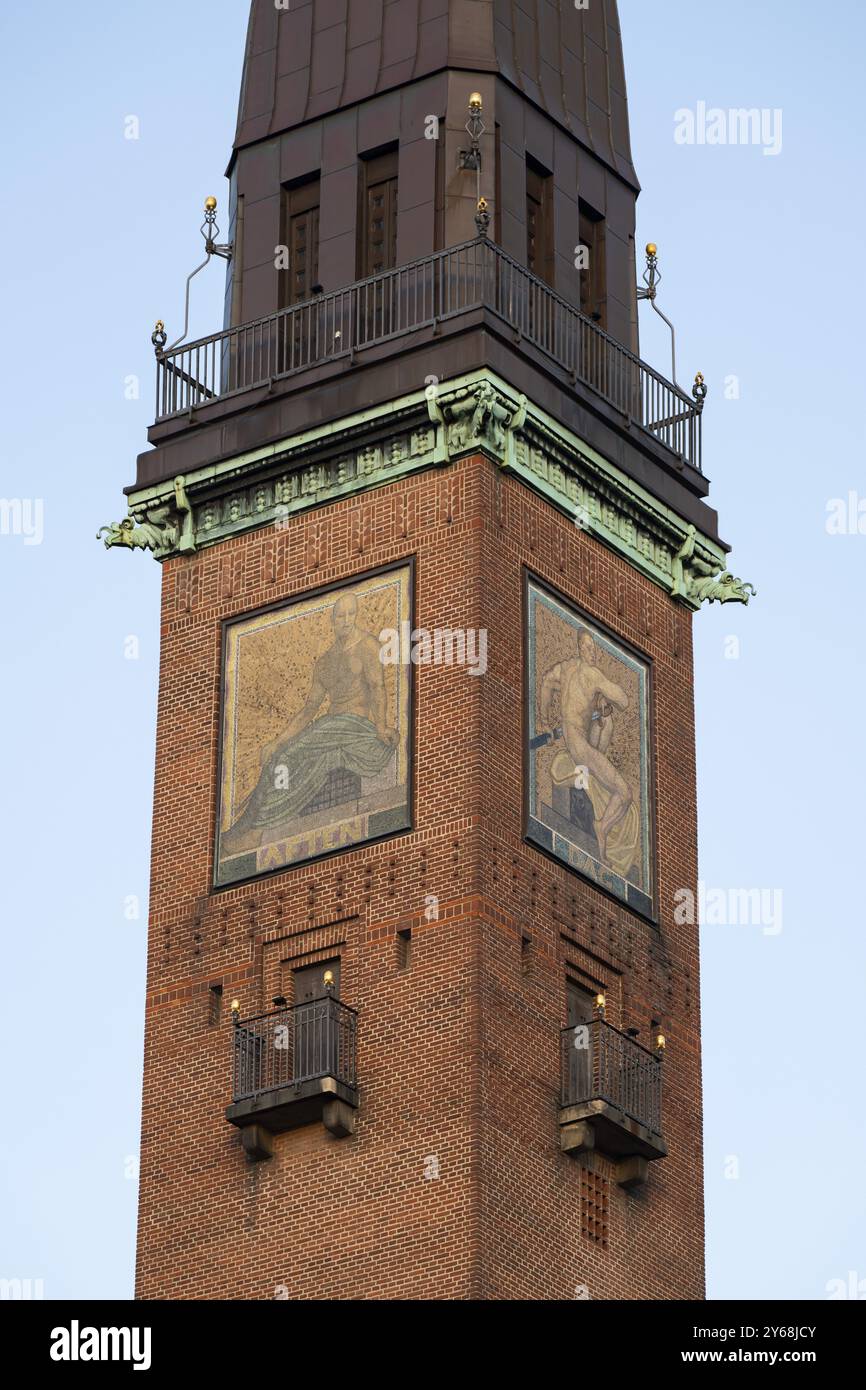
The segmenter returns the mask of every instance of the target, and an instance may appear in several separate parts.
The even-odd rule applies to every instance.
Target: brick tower
[[[157,414],[122,523],[106,528],[105,545],[149,549],[163,568],[137,1289],[143,1299],[680,1299],[704,1294],[697,927],[676,909],[697,878],[691,622],[704,600],[748,601],[749,588],[729,574],[700,461],[702,382],[689,395],[639,359],[634,233],[637,181],[632,165],[616,3],[529,0],[519,8],[473,0],[294,0],[288,9],[253,0],[223,243],[209,203],[204,230],[209,252],[228,261],[225,328],[207,340],[171,344],[157,324]],[[642,297],[654,297],[654,255]]]

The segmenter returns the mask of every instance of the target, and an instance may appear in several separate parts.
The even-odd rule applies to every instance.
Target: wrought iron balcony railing
[[[233,1029],[233,1102],[238,1103],[286,1088],[298,1087],[321,1078],[332,1078],[348,1088],[356,1087],[356,1013],[338,1000],[330,996],[238,1021]]]
[[[610,1106],[655,1135],[661,1135],[661,1059],[599,1017],[588,1023],[565,1028],[562,1033],[562,1107],[578,1106],[598,1101]]]
[[[695,468],[701,468],[701,399],[692,399],[586,317],[488,239],[480,237],[249,323],[167,350],[157,346],[157,422],[325,363],[330,362],[473,310],[487,310],[627,418]]]

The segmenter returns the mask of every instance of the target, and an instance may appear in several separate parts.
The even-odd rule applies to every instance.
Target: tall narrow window
[[[360,277],[365,278],[395,267],[397,258],[398,169],[398,151],[394,150],[364,161],[362,173],[362,224]]]
[[[397,932],[397,955],[398,969],[402,970],[406,970],[411,967],[412,959],[412,934],[411,929],[407,929]]]
[[[434,212],[434,249],[438,251],[445,248],[445,204],[446,200],[445,177],[445,140],[444,136],[445,116],[439,118],[440,137],[434,141],[435,179]]]
[[[320,181],[316,177],[296,186],[283,189],[282,214],[282,240],[288,251],[288,269],[281,273],[280,294],[280,308],[286,308],[311,298],[314,286],[318,283]]]
[[[581,200],[579,204],[579,239],[581,247],[585,249],[586,265],[580,269],[580,307],[582,312],[604,327],[606,322],[605,222],[602,215]]]
[[[499,123],[495,123],[494,142],[494,157],[495,161],[494,180],[494,240],[498,246],[502,246],[502,189],[501,166],[501,128]]]
[[[527,265],[530,271],[549,284],[553,284],[553,245],[552,184],[551,177],[537,165],[527,159],[526,183]]]

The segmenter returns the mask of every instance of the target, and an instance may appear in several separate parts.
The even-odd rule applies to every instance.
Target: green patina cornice
[[[106,529],[105,546],[150,549],[159,560],[198,549],[265,525],[284,524],[295,515],[480,450],[575,521],[576,525],[625,559],[679,601],[696,610],[705,602],[747,602],[755,591],[725,570],[725,551],[578,438],[488,370],[480,370],[253,451],[129,495],[129,518]]]

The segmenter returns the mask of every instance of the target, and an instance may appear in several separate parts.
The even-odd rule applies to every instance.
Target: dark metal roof
[[[616,0],[592,0],[587,9],[577,9],[573,0],[292,0],[289,9],[277,9],[273,0],[252,0],[241,92],[235,150],[445,68],[497,72],[634,187],[638,186],[631,158],[624,65]]]

